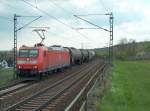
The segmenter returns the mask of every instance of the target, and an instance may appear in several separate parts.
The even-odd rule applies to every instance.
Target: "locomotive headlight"
[[[17,67],[20,69],[23,67],[21,66]]]
[[[37,69],[38,67],[37,66],[33,66],[33,69]]]

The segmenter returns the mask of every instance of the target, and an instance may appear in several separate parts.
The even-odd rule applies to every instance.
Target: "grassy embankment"
[[[0,68],[0,87],[10,82],[13,78],[13,70],[11,69],[4,69]]]
[[[131,62],[127,61],[125,62],[115,62],[115,66],[114,67],[112,76],[111,80],[112,82],[111,87],[107,92],[103,98],[99,103],[101,104],[97,105],[98,110],[105,111],[150,111],[150,61],[139,61]]]

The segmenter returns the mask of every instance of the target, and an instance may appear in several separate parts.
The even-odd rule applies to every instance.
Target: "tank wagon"
[[[70,62],[72,65],[75,64],[81,64],[82,62],[82,54],[80,50],[75,48],[69,47],[65,47],[69,50],[70,54]]]
[[[37,44],[33,47],[24,46],[20,47],[18,56],[17,57],[17,62],[16,66],[17,70],[17,75],[20,76],[24,76],[37,75],[41,77],[42,74],[47,74],[45,73],[53,70],[62,69],[65,67],[67,67],[76,64],[80,64],[87,61],[91,60],[95,55],[95,52],[90,50],[80,50],[75,48],[69,47],[64,47],[56,45],[55,45],[48,47],[47,47],[42,44]]]
[[[92,50],[88,50],[89,54],[89,59],[90,61],[93,57],[94,59],[95,54],[96,53]]]
[[[88,62],[89,60],[89,51],[87,50],[80,49],[80,50],[82,54],[82,62]]]

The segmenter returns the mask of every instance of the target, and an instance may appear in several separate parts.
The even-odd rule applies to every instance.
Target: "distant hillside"
[[[145,41],[147,42],[137,42],[133,43],[121,44],[116,45],[113,47],[114,51],[114,57],[120,59],[150,59],[150,41]],[[108,54],[108,47],[104,47],[106,48],[99,48],[95,49],[96,53],[96,55],[106,57]]]

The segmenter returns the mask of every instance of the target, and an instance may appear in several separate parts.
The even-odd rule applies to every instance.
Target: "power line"
[[[24,0],[22,0],[23,2],[38,10],[44,14],[55,20],[60,23],[67,27],[72,29],[72,27],[65,23],[53,16],[43,10],[38,7],[37,7],[30,3]]]
[[[89,38],[81,33],[75,30],[74,29],[74,28],[71,27],[73,26],[70,26],[67,24],[61,21],[55,17],[50,15],[46,12],[45,11],[40,9],[40,8],[37,7],[37,0],[35,0],[35,2],[36,6],[35,6],[28,2],[24,0],[21,0],[24,2],[35,8],[41,12],[56,20],[60,23],[70,28],[71,29],[72,29],[78,33],[79,34],[86,39],[89,40]],[[13,6],[8,3],[1,1],[0,2],[0,3],[5,5],[16,10],[17,10],[19,9]],[[51,3],[54,3],[52,4],[59,8],[65,11],[66,12],[71,14],[72,13],[59,6],[55,3],[51,1]],[[10,21],[13,21],[8,19],[8,18],[4,17],[6,18],[2,17],[0,18],[5,20],[6,20],[6,19]],[[91,41],[91,40],[90,39],[90,41]]]
[[[37,17],[37,18],[31,21],[18,29],[16,31],[20,30],[26,27],[30,24],[42,17],[43,16],[37,16],[39,17],[35,16],[17,16],[20,17]]]
[[[9,3],[6,2],[8,0],[5,0],[5,2],[4,1],[0,1],[0,3],[14,10],[18,10],[16,11],[20,10],[19,8],[14,7],[14,6],[9,4]],[[27,12],[27,11],[21,9],[22,10],[21,11],[28,13]],[[12,14],[14,14],[13,12]]]
[[[50,2],[55,6],[60,9],[66,12],[67,12],[67,13],[72,15],[73,14],[69,11],[65,9],[59,5],[58,5],[53,1],[49,0],[49,2]]]
[[[82,18],[77,15],[73,15],[76,17],[90,24],[99,28],[100,29],[104,30],[108,32],[111,32],[109,30],[101,27],[95,24],[93,24],[93,23]]]
[[[53,16],[43,10],[38,7],[37,7],[30,3],[24,0],[22,0],[23,2],[38,10],[44,14],[55,20],[60,23],[69,28],[75,31],[73,27],[65,23]],[[85,38],[86,37],[81,34],[82,33],[77,32],[78,34]]]
[[[106,14],[101,13],[97,14],[98,13],[93,14],[95,13],[90,14],[89,12],[89,14],[79,15],[77,16],[93,16],[106,15],[110,15],[110,13],[104,13]]]
[[[54,2],[50,0],[49,1],[58,8],[63,10],[68,13],[72,15],[72,12],[68,11],[60,6],[58,5]],[[91,42],[91,40],[86,36],[81,33],[74,28],[72,29],[75,29],[77,33],[78,33],[83,37]]]

